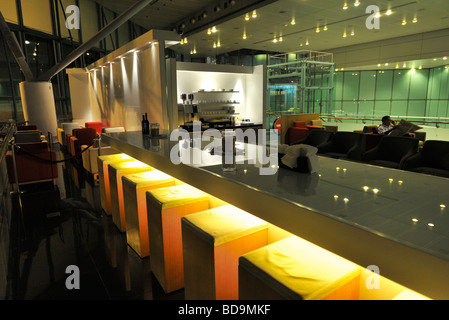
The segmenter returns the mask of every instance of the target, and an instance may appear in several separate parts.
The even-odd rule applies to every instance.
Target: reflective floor
[[[184,300],[183,290],[166,295],[150,271],[150,258],[141,259],[126,243],[126,234],[118,231],[111,218],[101,210],[98,182],[75,161],[58,164],[58,176],[55,184],[51,183],[25,186],[21,187],[22,196],[13,195],[11,199],[10,229],[2,232],[2,245],[9,243],[9,248],[2,248],[2,256],[8,261],[1,264],[0,273],[5,272],[0,278],[0,299],[9,300],[60,300],[87,299],[110,300],[118,299],[149,300]],[[79,269],[79,278],[75,278],[77,273],[66,267],[75,266]],[[67,289],[78,284],[80,289]],[[23,207],[20,211],[20,201]]]

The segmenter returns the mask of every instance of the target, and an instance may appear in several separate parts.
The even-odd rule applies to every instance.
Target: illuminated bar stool
[[[159,188],[174,186],[176,182],[174,178],[158,170],[154,170],[145,172],[127,175],[122,177],[124,203],[125,215],[127,242],[134,251],[142,258],[149,256],[148,218],[147,215],[146,191]]]
[[[147,202],[149,233],[150,250],[151,254],[150,265],[153,273],[165,292],[169,293],[184,287],[183,257],[182,246],[181,218],[186,215],[203,211],[209,209],[209,198],[207,194],[187,184],[183,184],[176,186],[152,190],[147,192]]]
[[[108,155],[102,155],[97,158],[97,162],[99,178],[100,192],[100,198],[101,206],[107,215],[112,215],[110,192],[109,174],[108,165],[115,162],[134,161],[135,159],[123,153]]]
[[[353,263],[296,236],[291,236],[244,255],[239,258],[239,299],[244,300],[295,300],[358,300],[359,292],[361,267]]]
[[[118,162],[113,162],[108,165],[109,174],[110,190],[111,197],[112,219],[113,222],[121,232],[126,232],[126,225],[124,205],[122,178],[125,175],[138,173],[145,172],[153,170],[153,168],[146,164],[142,162],[137,160],[132,161]]]
[[[216,208],[188,215],[182,218],[182,229],[183,245],[185,298],[191,300],[238,300],[238,261],[240,256],[244,254],[267,245],[268,233],[268,224],[264,221],[231,205],[225,205]]]
[[[395,297],[394,296],[393,300],[431,300],[431,299],[414,291],[407,289],[406,289],[400,293]]]

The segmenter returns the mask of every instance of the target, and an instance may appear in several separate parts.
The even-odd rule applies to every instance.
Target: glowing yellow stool
[[[135,159],[123,153],[118,154],[110,155],[102,155],[97,158],[97,162],[99,178],[100,196],[101,206],[107,215],[111,215],[112,213],[110,193],[109,173],[108,168],[109,163],[119,162],[130,161],[136,160]]]
[[[405,289],[395,297],[394,296],[393,300],[431,300],[431,299],[414,291],[407,289]]]
[[[108,165],[111,197],[112,219],[113,222],[121,232],[126,232],[126,227],[123,193],[122,182],[122,176],[129,174],[144,172],[153,170],[153,168],[144,163],[137,160],[132,161],[120,162],[113,162]]]
[[[122,176],[123,193],[125,214],[127,242],[134,251],[142,258],[149,256],[149,247],[148,224],[146,196],[146,191],[159,188],[174,186],[176,182],[174,178],[158,170],[144,172]]]
[[[225,205],[216,208],[188,215],[182,218],[183,255],[184,263],[184,277],[185,299],[194,300],[238,300],[238,260],[241,255],[267,245],[268,233],[268,224],[264,221],[231,205]]]
[[[186,215],[202,211],[209,209],[209,198],[207,194],[187,184],[152,190],[147,192],[147,203],[150,247],[151,257],[150,262],[151,270],[166,293],[172,292],[184,287],[183,257],[182,246],[181,218]]]
[[[357,300],[359,295],[360,277],[361,268],[353,263],[296,236],[291,236],[241,256],[239,260],[239,299],[244,300],[278,300],[286,299],[291,300],[295,299],[304,300]]]

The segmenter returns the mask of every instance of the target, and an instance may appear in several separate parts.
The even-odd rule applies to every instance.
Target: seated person
[[[378,128],[378,133],[381,135],[386,135],[390,134],[392,130],[396,128],[395,122],[389,117],[391,116],[384,116],[382,119],[382,123]]]

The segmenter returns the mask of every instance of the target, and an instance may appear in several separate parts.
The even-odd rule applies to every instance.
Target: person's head
[[[384,116],[382,119],[382,123],[386,125],[390,125],[391,121],[392,121],[390,117],[391,116]]]

